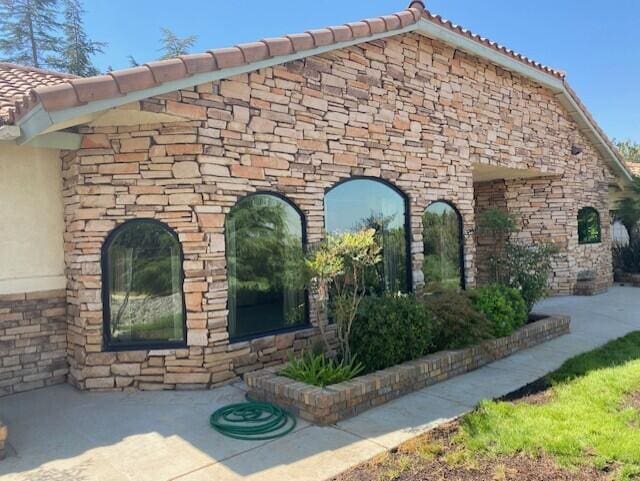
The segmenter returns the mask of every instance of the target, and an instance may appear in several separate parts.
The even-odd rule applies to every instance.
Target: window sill
[[[102,352],[111,352],[134,351],[164,350],[167,349],[183,349],[188,348],[186,341],[178,341],[180,342],[162,343],[140,343],[132,344],[104,345],[103,346]]]
[[[229,337],[229,345],[238,343],[245,342],[270,336],[275,335],[288,333],[306,330],[316,328],[312,324],[308,323],[306,324],[293,326],[259,333],[234,337]]]

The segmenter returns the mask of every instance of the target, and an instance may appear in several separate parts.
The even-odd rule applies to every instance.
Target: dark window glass
[[[399,192],[385,183],[369,179],[353,179],[340,184],[327,193],[325,199],[325,224],[327,232],[331,234],[368,228],[375,229],[379,243],[382,248],[382,261],[368,275],[367,286],[372,292],[391,291],[409,291],[407,263],[406,217],[407,213],[405,200]]]
[[[423,230],[424,258],[423,271],[425,279],[425,288],[427,292],[433,292],[444,288],[457,289],[464,287],[464,274],[462,248],[463,244],[461,217],[455,208],[445,202],[433,202],[425,211],[423,215]]]
[[[597,243],[601,242],[601,236],[600,219],[598,211],[591,207],[584,207],[578,211],[578,236],[580,244]]]
[[[184,345],[185,318],[182,287],[183,283],[182,258],[180,244],[176,235],[161,223],[149,220],[135,220],[122,225],[108,238],[103,249],[103,285],[105,290],[103,294],[106,343],[108,347],[129,347],[153,345]]]
[[[253,336],[277,330],[306,325],[306,297],[303,285],[303,231],[301,214],[286,201],[274,195],[259,194],[243,198],[229,213],[226,223],[226,241],[228,280],[229,333],[232,338]]]

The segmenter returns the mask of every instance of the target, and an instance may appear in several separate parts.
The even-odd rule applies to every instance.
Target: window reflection
[[[103,283],[105,291],[105,312],[107,344],[112,347],[145,344],[182,343],[184,339],[184,315],[182,285],[183,280],[180,244],[175,234],[162,224],[151,220],[135,220],[124,224],[115,231],[105,245],[104,268],[108,278]]]
[[[226,240],[228,279],[229,332],[232,338],[250,336],[306,323],[306,298],[303,285],[302,217],[288,202],[274,195],[259,194],[247,197],[238,202],[228,215],[226,223]]]
[[[424,254],[423,272],[425,279],[425,291],[431,292],[443,289],[458,289],[464,286],[464,275],[462,249],[461,217],[455,208],[445,202],[438,201],[431,204],[425,211],[423,215],[423,232]]]
[[[381,182],[370,179],[353,179],[340,184],[328,192],[325,198],[325,230],[330,234],[369,228],[375,229],[379,243],[382,249],[382,261],[368,273],[367,286],[372,292],[391,291],[408,291],[407,254],[407,246],[405,226],[406,218],[406,206],[404,198],[393,188]]]
[[[580,244],[597,243],[601,242],[601,236],[600,219],[598,211],[592,207],[584,207],[578,211],[578,236]]]

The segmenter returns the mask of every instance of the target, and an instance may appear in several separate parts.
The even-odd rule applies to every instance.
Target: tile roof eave
[[[564,77],[564,73],[545,66],[496,43],[488,40],[427,11],[421,0],[413,0],[407,9],[396,13],[341,25],[242,44],[227,48],[211,50],[204,53],[184,55],[173,59],[150,62],[137,67],[110,72],[106,75],[70,80],[59,85],[35,88],[17,104],[9,123],[16,123],[37,104],[41,104],[46,111],[53,112],[88,104],[95,101],[121,97],[129,93],[149,89],[173,81],[188,78],[198,73],[219,71],[251,64],[269,59],[307,52],[312,56],[317,48],[339,46],[345,42],[354,41],[367,41],[371,36],[396,34],[410,26],[414,26],[421,20],[432,22],[550,75],[560,79]]]
[[[301,58],[345,46],[418,29],[420,23],[428,22],[450,32],[458,38],[468,40],[520,64],[543,74],[540,78],[549,80],[546,84],[563,85],[558,90],[574,102],[605,150],[630,181],[631,175],[620,154],[567,83],[563,72],[541,64],[508,48],[484,38],[429,12],[421,0],[413,0],[405,10],[393,14],[341,25],[247,43],[197,54],[184,55],[173,59],[150,62],[138,67],[110,72],[105,75],[86,78],[71,78],[58,85],[34,88],[16,104],[8,119],[0,119],[0,125],[21,123],[28,118],[43,114],[51,119],[57,112],[95,106],[97,111],[104,109],[105,101],[112,100],[126,104],[136,97],[141,98],[157,95],[162,86],[170,86],[193,78],[193,85],[197,85],[202,74],[216,74],[217,79],[235,75],[239,68],[248,71],[258,68],[266,62],[275,65],[288,61],[294,57]]]

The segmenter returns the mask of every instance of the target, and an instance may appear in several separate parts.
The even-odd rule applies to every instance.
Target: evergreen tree
[[[38,67],[50,65],[55,62],[54,53],[58,48],[60,42],[57,33],[59,26],[56,9],[58,5],[58,0],[0,0],[0,51],[6,61]]]
[[[129,66],[130,67],[137,67],[140,65],[133,55],[128,55],[127,58]]]
[[[99,74],[99,72],[92,63],[91,56],[97,53],[103,53],[103,48],[107,45],[103,42],[96,42],[89,39],[84,29],[83,15],[85,12],[78,0],[63,0],[64,4],[64,21],[62,27],[64,37],[62,43],[61,57],[53,64],[57,69],[77,75],[85,77]]]
[[[161,28],[162,34],[161,42],[162,46],[160,50],[162,53],[160,60],[174,58],[178,56],[188,54],[190,49],[195,43],[197,39],[197,36],[191,35],[181,38],[177,36],[174,32],[167,28]]]

